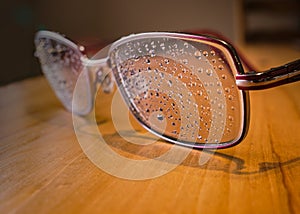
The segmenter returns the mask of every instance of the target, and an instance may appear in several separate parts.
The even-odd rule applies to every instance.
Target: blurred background
[[[35,31],[46,29],[62,33],[75,40],[88,44],[96,43],[100,41],[112,41],[126,34],[149,31],[183,31],[205,29],[214,30],[228,37],[233,43],[238,44],[266,42],[283,43],[290,43],[296,48],[300,47],[300,0],[294,0],[167,0],[128,0],[124,1],[110,0],[88,0],[84,1],[64,0],[39,1],[35,0],[21,0],[7,1],[1,3],[1,59],[2,64],[0,86],[29,77],[40,75],[40,71],[37,61],[33,56],[34,51],[33,40]]]

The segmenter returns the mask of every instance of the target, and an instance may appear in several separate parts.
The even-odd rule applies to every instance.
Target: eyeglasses
[[[48,31],[39,31],[35,36],[36,54],[40,61],[43,72],[56,94],[67,110],[79,115],[86,115],[92,110],[96,84],[100,84],[104,92],[112,92],[114,81],[131,112],[144,128],[160,137],[166,141],[189,147],[214,149],[231,147],[241,142],[247,133],[249,121],[249,102],[247,90],[264,89],[300,80],[300,60],[262,72],[253,71],[245,73],[240,59],[235,49],[228,43],[220,39],[209,36],[161,32],[134,34],[120,39],[110,45],[105,57],[98,59],[88,59],[84,47],[76,44],[62,35]],[[81,100],[78,105],[72,105],[74,88],[76,84],[80,84]],[[77,82],[79,74],[84,75],[84,79],[82,83]]]

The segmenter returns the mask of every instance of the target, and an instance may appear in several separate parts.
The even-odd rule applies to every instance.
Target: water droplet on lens
[[[215,51],[211,50],[213,51],[210,52],[212,56],[215,56]]]
[[[225,106],[223,105],[225,104],[219,103],[218,106],[219,109],[224,109]]]
[[[208,76],[212,76],[213,72],[211,69],[207,69],[206,72],[206,73]]]
[[[224,66],[222,65],[220,65],[218,66],[219,70],[223,70],[224,68]]]
[[[196,52],[195,50],[194,56],[198,59],[202,58],[201,57],[201,53],[198,49]]]
[[[158,120],[162,121],[164,118],[165,117],[161,114],[158,114],[157,117]]]
[[[222,74],[222,79],[227,79],[227,76],[224,74]]]
[[[203,54],[206,58],[208,56],[208,52],[207,51],[203,51]]]
[[[183,63],[186,64],[188,64],[188,60],[187,59],[183,59]]]
[[[217,89],[217,93],[220,94],[222,94],[222,89]]]
[[[227,93],[231,92],[230,91],[230,90],[227,86],[225,89],[226,94]]]
[[[199,68],[198,71],[199,73],[203,73],[203,68]]]
[[[154,57],[155,55],[155,50],[150,50],[149,52],[151,57]]]

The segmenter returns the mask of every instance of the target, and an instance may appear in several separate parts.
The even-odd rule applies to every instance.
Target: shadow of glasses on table
[[[239,175],[256,175],[286,167],[300,166],[300,157],[293,157],[283,160],[273,160],[273,158],[269,161],[262,160],[263,157],[257,153],[255,162],[245,161],[242,156],[246,153],[240,155],[236,154],[231,154],[232,150],[228,152],[224,150],[192,149],[189,154],[178,166],[183,166],[190,167],[201,170],[220,171],[230,174]],[[115,152],[127,158],[138,160],[143,160],[154,159],[169,151],[173,145],[161,139],[157,139],[156,136],[146,134],[141,130],[126,130],[120,131],[107,134],[103,134],[102,136],[106,144]],[[98,121],[98,126],[108,125],[112,122],[108,120]],[[89,132],[84,126],[78,129],[86,135],[95,135]],[[131,143],[136,140],[140,142],[145,141],[155,142],[153,143],[144,145]],[[198,163],[201,156],[206,156],[208,157],[206,162],[202,164]],[[172,159],[168,159],[168,160],[172,165]],[[128,142],[125,138],[131,139]],[[175,160],[173,164],[178,164]],[[273,147],[272,142],[269,146]],[[98,135],[93,136],[98,138]]]

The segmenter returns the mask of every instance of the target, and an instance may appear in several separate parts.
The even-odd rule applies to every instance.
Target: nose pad
[[[112,74],[113,73],[110,73],[106,75],[101,86],[102,86],[102,88],[103,92],[108,93],[112,93],[114,84],[114,80]]]
[[[112,93],[114,84],[114,79],[112,73],[112,72],[105,70],[109,68],[103,69],[105,68],[100,68],[97,73],[97,81],[101,86],[103,92],[106,93]]]

